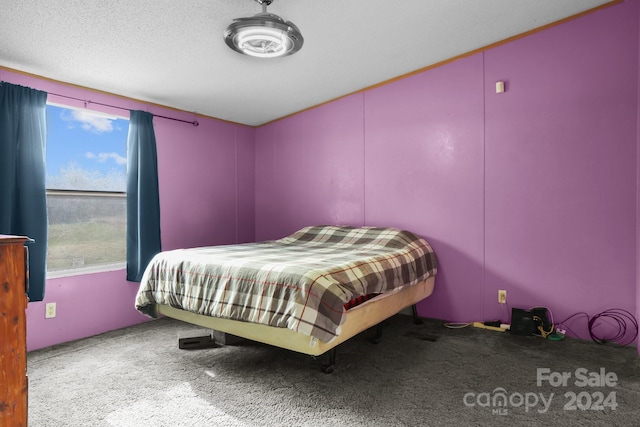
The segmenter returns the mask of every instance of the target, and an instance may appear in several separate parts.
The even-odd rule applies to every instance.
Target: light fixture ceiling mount
[[[234,19],[233,23],[229,25],[224,34],[225,43],[232,49],[242,54],[263,58],[270,58],[290,55],[300,50],[304,42],[301,32],[296,25],[289,21],[285,21],[278,15],[267,13],[267,8],[274,0],[254,0],[262,6],[262,12],[252,17]]]

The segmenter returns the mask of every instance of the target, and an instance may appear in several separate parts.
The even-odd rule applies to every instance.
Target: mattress
[[[411,232],[394,228],[327,226],[313,226],[304,228],[285,238],[257,243],[184,249],[162,252],[154,257],[144,273],[136,299],[136,308],[143,313],[153,317],[157,316],[156,305],[161,304],[203,315],[289,329],[328,342],[340,333],[340,326],[344,323],[346,310],[344,305],[355,298],[370,294],[392,292],[425,280],[437,274],[437,260],[431,247],[427,241]]]

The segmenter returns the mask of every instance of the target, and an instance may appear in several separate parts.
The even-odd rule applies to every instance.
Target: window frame
[[[71,277],[81,275],[99,273],[122,270],[126,270],[126,254],[125,259],[121,262],[67,269],[63,269],[51,271],[46,270],[46,279],[52,279],[64,277]],[[123,198],[127,197],[126,191],[92,190],[77,190],[48,188],[45,183],[45,190],[47,201],[47,209],[50,196],[108,197]],[[46,106],[52,106],[69,110],[84,110],[96,115],[106,117],[115,120],[125,120],[129,123],[130,118],[119,114],[108,113],[100,110],[87,108],[87,104],[81,106],[69,105],[65,103],[55,102],[48,100]],[[126,234],[124,244],[126,253]],[[125,222],[126,220],[126,211],[125,213]]]

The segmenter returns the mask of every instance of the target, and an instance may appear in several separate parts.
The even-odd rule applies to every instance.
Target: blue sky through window
[[[95,191],[126,191],[126,165],[128,120],[113,117],[91,112],[86,110],[66,108],[47,104],[47,137],[46,156],[47,188],[55,189]]]

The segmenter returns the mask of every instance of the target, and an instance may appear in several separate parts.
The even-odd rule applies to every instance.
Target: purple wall
[[[497,302],[497,289],[507,289],[509,307],[549,306],[558,320],[581,310],[593,314],[614,306],[640,313],[640,236],[636,200],[640,200],[640,183],[636,176],[640,161],[639,56],[640,2],[630,0],[550,29],[410,77],[327,104],[256,129],[199,116],[200,127],[156,118],[163,249],[278,238],[310,224],[386,225],[410,229],[426,237],[436,249],[441,266],[434,295],[418,305],[421,315],[457,321],[482,320],[510,316]],[[28,305],[28,346],[30,350],[134,324],[146,320],[132,308],[137,284],[125,281],[124,270],[48,280],[45,301]],[[0,79],[60,94],[191,120],[193,115],[0,69]],[[57,302],[58,317],[44,320],[44,303]],[[507,93],[495,94],[494,85],[497,80],[507,81]],[[571,327],[584,338],[584,329],[577,320]]]
[[[635,263],[636,261],[636,320],[637,318],[640,324],[640,215],[640,173],[636,172],[636,177],[636,254]],[[638,74],[638,87],[636,108],[637,114],[637,140],[636,159],[637,171],[640,171],[640,31],[638,31],[636,39],[638,42],[638,62],[637,66]],[[638,7],[636,13],[638,25],[640,28],[640,7]],[[638,352],[640,355],[640,336],[638,339]]]
[[[162,239],[163,249],[253,241],[255,232],[254,217],[254,128],[207,118],[66,85],[0,69],[0,80],[32,87],[53,93],[85,99],[129,109],[141,109],[157,114],[191,121],[197,118],[199,127],[160,118],[154,118],[158,155]],[[142,322],[148,319],[135,311],[133,304],[138,284],[125,281],[125,270],[47,280],[45,301],[29,304],[27,312],[27,345],[30,350],[84,337]],[[57,302],[57,318],[44,319],[46,302]],[[128,116],[126,111],[97,106],[97,110]],[[74,106],[68,100],[50,95],[48,100]]]
[[[510,313],[497,303],[497,289],[507,289],[509,307],[549,306],[558,321],[581,310],[593,315],[611,307],[636,312],[636,158],[638,111],[638,1],[617,5],[475,55],[258,128],[256,135],[256,238],[277,238],[305,225],[323,222],[394,226],[411,229],[426,237],[435,247],[441,266],[434,295],[418,305],[422,315],[456,321],[509,319]],[[585,338],[584,319],[571,322],[571,330]],[[495,94],[495,81],[507,81],[507,92]]]
[[[507,289],[511,302],[521,306],[542,304],[551,307],[558,321],[581,310],[593,315],[611,307],[635,312],[635,227],[637,92],[637,2],[628,2],[485,52],[486,121],[485,126],[486,175],[485,184],[486,219],[485,232],[485,306],[495,306],[497,289]],[[586,337],[586,323],[583,317],[571,323],[571,330]],[[507,81],[508,92],[502,94],[491,93],[497,80]]]
[[[260,142],[256,147],[256,208],[261,212],[256,217],[256,240],[277,238],[310,224],[335,224],[361,226],[364,220],[363,212],[364,148],[362,101],[362,95],[354,95],[296,116],[294,120],[283,120],[257,130],[256,137]]]
[[[438,284],[431,298],[428,311],[421,305],[421,313],[428,312],[430,317],[465,320],[479,319],[482,315],[483,275],[482,227],[483,223],[483,122],[482,55],[476,55],[364,93],[365,124],[365,224],[373,226],[392,226],[411,230],[425,237],[432,244],[440,262]]]

